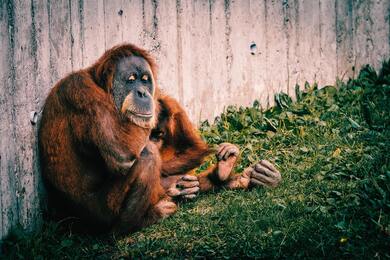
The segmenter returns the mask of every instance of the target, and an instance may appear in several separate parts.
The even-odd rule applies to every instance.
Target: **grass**
[[[378,74],[369,66],[364,67],[357,78],[346,83],[338,82],[336,87],[329,86],[319,89],[314,85],[306,84],[304,90],[296,89],[296,101],[292,101],[288,96],[282,93],[275,96],[276,107],[263,111],[257,102],[250,108],[229,107],[212,125],[205,121],[201,126],[201,133],[211,145],[229,141],[240,146],[242,159],[235,170],[239,171],[263,158],[273,161],[282,172],[283,180],[277,189],[258,188],[247,191],[233,191],[225,190],[201,195],[194,201],[181,204],[177,214],[155,225],[123,238],[74,234],[61,224],[47,221],[41,232],[29,235],[15,232],[3,243],[4,258],[115,258],[150,258],[154,257],[177,258],[242,258],[246,257],[261,258],[390,258],[390,110],[390,61],[385,63]],[[201,168],[205,167],[214,160],[210,158]]]

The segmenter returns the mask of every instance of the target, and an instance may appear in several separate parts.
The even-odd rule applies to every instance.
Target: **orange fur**
[[[147,60],[155,77],[156,73],[156,66],[147,52],[133,45],[128,44],[114,47],[106,52],[95,64],[88,68],[70,74],[56,84],[47,98],[44,108],[39,131],[39,140],[41,159],[42,173],[47,186],[51,205],[62,208],[66,203],[70,212],[84,218],[89,222],[93,222],[108,229],[114,228],[116,232],[123,232],[132,231],[155,222],[165,214],[155,207],[161,199],[168,199],[160,183],[160,174],[161,162],[159,152],[155,144],[149,141],[151,129],[140,128],[125,118],[115,106],[112,95],[112,82],[116,64],[122,58],[133,55],[140,56]],[[157,100],[155,95],[155,104]]]

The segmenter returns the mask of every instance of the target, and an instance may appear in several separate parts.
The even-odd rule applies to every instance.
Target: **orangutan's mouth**
[[[151,119],[153,117],[153,113],[142,113],[128,110],[127,112],[134,116],[145,119]]]

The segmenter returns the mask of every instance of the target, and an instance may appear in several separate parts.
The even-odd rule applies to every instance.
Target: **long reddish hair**
[[[110,92],[112,88],[113,77],[114,75],[116,64],[118,64],[119,60],[125,57],[133,56],[137,56],[142,57],[148,62],[150,66],[155,80],[157,79],[157,67],[156,63],[154,59],[147,51],[132,44],[127,43],[115,46],[104,53],[91,67],[87,69],[91,75],[93,75],[94,82],[107,92]]]

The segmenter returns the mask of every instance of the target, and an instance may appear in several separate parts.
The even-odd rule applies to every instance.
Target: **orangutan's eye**
[[[131,74],[128,79],[130,82],[134,82],[136,79],[136,75],[135,74]]]
[[[141,80],[147,82],[145,81],[149,81],[149,76],[145,74],[141,77]]]

